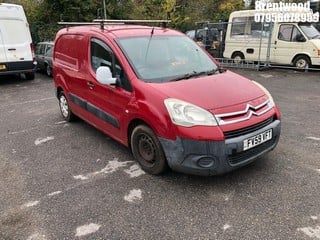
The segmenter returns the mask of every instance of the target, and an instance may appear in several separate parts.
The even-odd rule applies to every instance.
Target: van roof
[[[21,19],[26,22],[27,22],[27,19],[23,8],[21,5],[5,3],[0,3],[0,18],[3,19]]]
[[[104,34],[110,34],[114,36],[114,38],[134,37],[137,36],[150,36],[151,34],[156,35],[184,35],[184,34],[174,30],[168,28],[156,27],[138,25],[126,24],[108,24],[104,25],[104,29],[102,29],[98,23],[97,25],[67,27],[59,31],[58,34],[74,33],[74,34],[78,33],[79,34],[81,33],[96,32]]]

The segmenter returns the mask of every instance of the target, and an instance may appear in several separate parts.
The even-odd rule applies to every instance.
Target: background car
[[[37,44],[35,53],[37,62],[37,66],[38,70],[43,71],[49,76],[52,76],[52,57],[54,42],[52,41],[48,41],[50,42],[40,42]]]

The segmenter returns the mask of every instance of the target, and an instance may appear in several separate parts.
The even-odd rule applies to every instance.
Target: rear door
[[[28,61],[32,61],[33,59],[31,48],[31,44],[32,42],[30,34],[27,23],[22,20],[16,19],[0,19],[1,38],[2,52],[1,56],[6,56],[6,59],[0,58],[7,62]]]

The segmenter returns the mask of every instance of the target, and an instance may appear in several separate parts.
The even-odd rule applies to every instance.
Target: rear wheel
[[[131,135],[131,148],[133,155],[140,165],[143,170],[147,173],[157,175],[163,173],[167,168],[167,164],[165,156],[161,145],[158,138],[151,128],[145,125],[139,125],[135,127]]]
[[[58,98],[59,100],[59,105],[61,113],[64,119],[65,120],[69,122],[73,121],[75,119],[75,115],[72,112],[69,105],[68,99],[66,97],[64,92],[62,90],[59,94]]]

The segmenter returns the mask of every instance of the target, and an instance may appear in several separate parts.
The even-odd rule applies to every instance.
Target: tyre
[[[35,73],[25,73],[25,76],[26,80],[34,80],[35,76]]]
[[[52,75],[52,69],[51,68],[47,63],[46,68],[46,72],[47,76],[51,77]]]
[[[64,119],[65,120],[69,122],[73,121],[75,119],[75,115],[72,112],[70,108],[68,100],[65,95],[63,91],[62,90],[59,94],[58,98],[59,100],[59,105],[62,116]]]
[[[300,70],[309,68],[310,66],[311,68],[311,63],[309,58],[306,56],[297,56],[294,61],[293,64],[296,68]]]
[[[145,125],[139,125],[135,127],[131,135],[131,149],[132,153],[135,158],[139,163],[142,169],[146,172],[150,174],[157,175],[163,173],[167,168],[167,162],[161,145],[158,138],[151,128]]]
[[[237,52],[233,54],[232,57],[234,63],[236,64],[240,64],[242,63],[244,59],[244,55],[242,53],[238,52]]]

